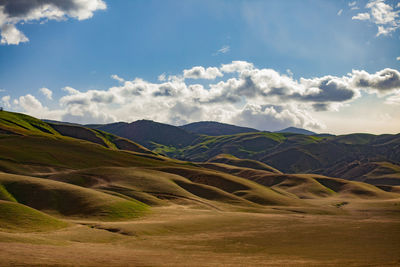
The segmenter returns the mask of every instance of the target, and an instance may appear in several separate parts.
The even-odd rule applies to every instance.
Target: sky
[[[198,121],[218,121],[270,131],[279,130],[290,126],[299,127],[321,133],[344,134],[362,132],[377,134],[400,132],[400,1],[390,0],[347,1],[343,0],[266,1],[212,0],[135,0],[0,0],[0,105],[6,110],[25,113],[40,118],[88,124],[146,119],[177,125]]]

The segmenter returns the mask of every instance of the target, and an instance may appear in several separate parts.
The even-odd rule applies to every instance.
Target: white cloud
[[[33,96],[31,94],[27,94],[27,95],[19,97],[19,105],[24,109],[29,112],[31,112],[37,110],[42,110],[43,108],[43,107],[39,100],[38,100]]]
[[[232,61],[232,63],[226,64],[222,64],[221,68],[220,69],[221,71],[226,73],[241,72],[247,70],[253,69],[254,67],[255,66],[251,63],[244,61]]]
[[[225,45],[218,50],[217,51],[217,52],[212,55],[224,54],[229,52],[230,51],[230,47],[229,45]]]
[[[17,45],[20,43],[27,42],[30,40],[12,24],[5,24],[0,26],[1,34],[1,44],[10,44]]]
[[[2,44],[12,44],[17,45],[20,43],[29,41],[29,39],[20,31],[16,28],[16,24],[28,22],[36,21],[42,24],[49,20],[57,20],[55,21],[65,20],[68,18],[74,18],[80,20],[88,19],[93,16],[93,11],[106,9],[106,4],[101,0],[32,0],[28,1],[14,0],[2,0],[0,3],[0,17],[1,41]]]
[[[400,61],[400,56],[395,59],[398,61]]]
[[[222,77],[223,75],[219,69],[215,67],[209,67],[205,69],[205,68],[201,66],[197,66],[188,70],[184,70],[183,73],[183,77],[185,78],[198,79],[208,79],[212,80],[217,78],[215,77]]]
[[[368,72],[364,71],[353,70],[351,75],[351,79],[350,83],[352,87],[367,89],[380,95],[385,95],[390,94],[394,92],[400,88],[400,72],[393,69],[387,68],[370,75]]]
[[[180,124],[203,120],[212,120],[254,127],[263,130],[273,130],[293,126],[315,129],[323,128],[324,124],[315,118],[315,114],[339,110],[361,96],[361,92],[373,93],[385,98],[386,103],[395,103],[400,90],[400,75],[398,71],[393,69],[385,69],[372,74],[362,70],[354,70],[345,76],[339,77],[329,75],[320,77],[294,79],[292,74],[282,74],[272,69],[254,67],[252,63],[244,61],[235,61],[218,67],[207,67],[198,66],[186,71],[186,74],[192,77],[216,77],[215,73],[230,73],[229,77],[222,77],[217,81],[211,81],[208,85],[200,84],[193,80],[187,80],[179,76],[171,76],[162,81],[150,82],[137,78],[133,80],[127,80],[105,90],[93,90],[83,91],[68,87],[63,88],[65,93],[58,101],[60,107],[54,110],[43,106],[36,98],[31,95],[22,96],[18,99],[16,104],[24,110],[33,115],[80,123],[105,123],[119,121],[132,121],[140,119],[149,119],[165,123]]]
[[[51,100],[53,99],[52,97],[53,93],[50,89],[46,88],[42,88],[39,90],[47,99]]]
[[[163,73],[159,75],[158,78],[159,81],[166,81],[166,75],[167,74]]]
[[[386,104],[399,105],[400,105],[400,90],[396,92],[397,93],[387,98],[385,102]]]
[[[399,10],[394,10],[392,6],[388,4],[386,4],[384,0],[374,0],[368,2],[365,7],[369,9],[368,13],[360,13],[352,17],[352,19],[361,20],[367,20],[377,25],[378,29],[377,36],[384,35],[388,35],[392,32],[396,31],[400,26],[399,14],[400,12]],[[395,7],[399,7],[398,5]]]
[[[258,129],[265,129],[266,125],[270,131],[280,130],[289,126],[297,126],[315,130],[325,128],[325,125],[311,117],[306,110],[299,109],[291,105],[279,106],[281,105],[260,105],[248,104],[233,118],[233,122],[240,125],[249,126]]]
[[[352,17],[353,20],[369,20],[370,18],[370,14],[368,13],[361,13],[357,14],[358,15]]]
[[[355,10],[360,9],[356,6],[357,2],[355,1],[351,2],[349,2],[348,5],[349,6],[351,10]]]
[[[111,78],[121,83],[123,83],[125,80],[117,75],[113,74],[115,75],[111,75]]]
[[[351,2],[350,3],[349,1],[348,6],[351,7],[355,6],[357,2],[355,1]]]
[[[63,90],[70,94],[78,94],[79,92],[79,91],[71,87],[67,86],[62,89]]]
[[[8,94],[7,96],[3,96],[1,99],[1,101],[5,107],[9,108],[10,106],[11,108],[10,101],[10,97]]]
[[[337,13],[338,16],[341,16],[343,11],[343,9],[340,9]]]

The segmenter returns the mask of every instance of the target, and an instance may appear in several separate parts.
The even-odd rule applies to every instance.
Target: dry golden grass
[[[398,266],[400,262],[400,200],[373,201],[357,200],[337,208],[333,205],[340,200],[331,198],[314,204],[329,206],[342,211],[335,215],[320,215],[292,213],[266,208],[262,213],[220,212],[213,210],[192,209],[185,206],[173,206],[154,208],[152,214],[133,221],[118,222],[70,221],[71,227],[55,231],[23,234],[0,232],[0,262],[2,266],[31,264],[36,265],[55,265],[66,266],[70,265],[95,266],[284,266]]]

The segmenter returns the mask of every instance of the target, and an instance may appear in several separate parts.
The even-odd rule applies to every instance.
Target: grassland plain
[[[169,159],[125,139],[128,148],[116,145],[117,136],[75,125],[66,126],[44,122],[22,114],[0,112],[0,266],[26,265],[89,266],[262,266],[344,266],[342,265],[400,266],[400,197],[394,184],[382,189],[370,184],[313,174],[284,174],[279,170],[258,161],[242,159],[228,155],[219,155],[204,164]],[[396,165],[381,162],[373,168],[366,179],[377,179],[396,171]],[[282,135],[276,134],[273,141],[279,141]],[[356,142],[370,142],[368,137]]]

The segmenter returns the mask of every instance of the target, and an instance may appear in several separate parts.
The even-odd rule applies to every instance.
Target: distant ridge
[[[307,130],[300,128],[293,127],[289,127],[278,131],[274,131],[277,133],[291,133],[307,135],[317,135],[317,133]]]
[[[158,144],[167,145],[165,146],[184,147],[190,145],[194,140],[198,138],[198,135],[186,131],[178,127],[149,120],[139,120],[131,123],[122,122],[100,125],[84,125],[87,127],[107,132],[129,139],[142,145],[153,150]]]
[[[208,135],[210,136],[229,135],[244,133],[253,132],[259,132],[259,130],[252,128],[238,126],[229,124],[212,121],[203,121],[199,122],[196,122],[180,126],[180,128],[193,133]]]

